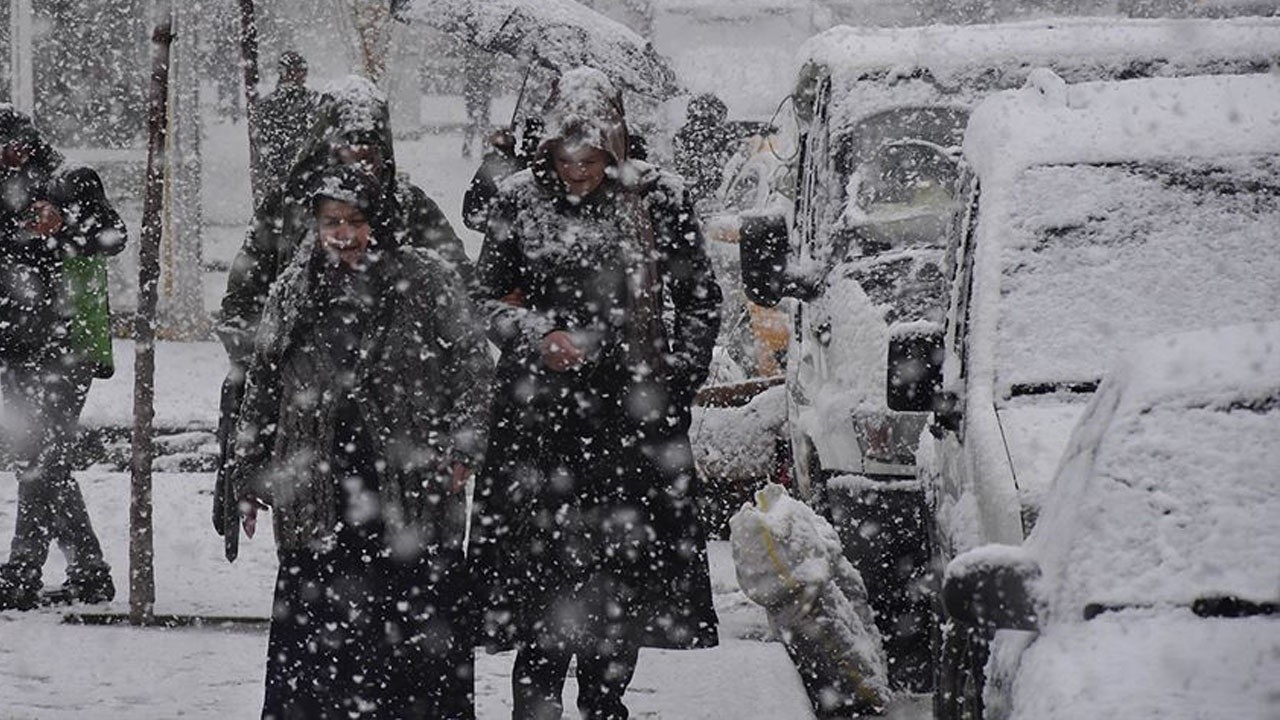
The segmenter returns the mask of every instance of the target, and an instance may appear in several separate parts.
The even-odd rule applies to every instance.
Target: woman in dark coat
[[[259,505],[271,507],[280,565],[268,649],[264,718],[472,718],[472,632],[466,601],[468,588],[462,568],[467,473],[477,467],[482,453],[490,372],[488,356],[460,279],[434,252],[394,244],[395,232],[377,206],[382,193],[368,174],[347,166],[321,176],[311,198],[316,225],[273,289],[264,311],[231,452],[230,487],[248,510],[245,529],[250,531]]]
[[[547,135],[532,166],[503,181],[477,267],[482,305],[501,353],[495,388],[491,450],[477,488],[472,546],[490,589],[486,628],[494,645],[518,647],[513,681],[515,718],[559,718],[565,671],[576,654],[580,710],[589,718],[626,718],[622,696],[630,681],[640,646],[700,649],[717,643],[703,532],[696,508],[698,490],[687,433],[691,398],[705,377],[718,325],[719,293],[679,177],[626,158],[627,135],[619,95],[601,72],[581,67],[562,76],[548,116]]]

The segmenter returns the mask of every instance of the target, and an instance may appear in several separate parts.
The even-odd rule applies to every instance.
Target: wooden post
[[[250,165],[250,182],[254,208],[261,202],[263,189],[259,175],[259,140],[258,97],[259,67],[257,30],[253,0],[239,0],[241,15],[241,54],[243,70],[246,102],[246,122],[249,139]]]
[[[170,50],[173,38],[172,13],[153,30],[153,57],[149,119],[149,143],[142,232],[140,241],[137,313],[135,323],[135,380],[130,521],[130,575],[129,598],[131,623],[137,625],[149,624],[153,616],[155,599],[154,556],[152,522],[152,485],[155,347],[155,323],[159,276],[159,254],[162,230],[161,217],[163,198]]]

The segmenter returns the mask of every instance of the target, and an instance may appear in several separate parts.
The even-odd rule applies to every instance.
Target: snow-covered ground
[[[239,718],[255,716],[260,706],[266,638],[265,623],[201,629],[149,629],[69,625],[62,622],[64,608],[0,614],[0,718],[54,720],[61,718]],[[643,718],[809,718],[807,698],[781,644],[769,641],[765,614],[739,591],[726,544],[718,542],[712,548],[715,599],[722,621],[722,645],[712,650],[680,652],[645,651],[627,698],[636,716]],[[213,480],[210,474],[159,474],[155,479],[156,613],[265,618],[270,610],[275,558],[268,522],[258,537],[242,543],[240,560],[230,565],[223,559],[221,542],[208,520]],[[79,478],[120,593],[115,603],[73,610],[127,612],[129,476],[117,473],[85,472]],[[478,713],[483,719],[509,716],[511,654],[482,655],[478,659]],[[16,486],[10,472],[0,478],[0,536],[11,537]],[[60,582],[63,562],[56,549],[46,572],[46,583]]]

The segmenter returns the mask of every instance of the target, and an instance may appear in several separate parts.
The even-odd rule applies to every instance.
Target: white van
[[[964,157],[975,178],[973,209],[953,247],[957,275],[952,283],[945,329],[944,385],[931,433],[924,434],[919,449],[919,468],[940,563],[987,543],[1019,545],[1040,516],[1054,476],[1066,472],[1068,440],[1104,429],[1078,425],[1106,372],[1132,344],[1180,333],[1280,318],[1280,74],[1252,74],[1068,84],[1047,76],[1032,87],[993,95],[973,112],[964,141]],[[987,659],[987,636],[948,623],[942,646],[938,718],[982,718],[982,671]],[[1227,446],[1179,448],[1197,437],[1187,412],[1177,441],[1155,450],[1150,437],[1107,438],[1109,456],[1158,454],[1165,470],[1193,476],[1241,466],[1215,458]],[[1161,361],[1150,365],[1179,408],[1201,407],[1204,368]],[[1118,532],[1111,525],[1140,521],[1140,513],[1074,513],[1059,496],[1055,514],[1087,526],[1053,530],[1061,537]],[[1188,522],[1173,477],[1142,479],[1171,523]],[[1120,592],[1122,548],[1115,548],[1116,582],[1089,602],[1124,601],[1141,594]],[[1224,342],[1221,360],[1225,372],[1241,361]],[[1170,545],[1153,550],[1181,563]],[[1204,573],[1232,573],[1231,561]],[[1112,475],[1110,480],[1133,483],[1141,478]],[[1098,558],[1090,572],[1106,567],[1106,558]],[[1200,348],[1198,357],[1212,355],[1212,348]]]
[[[806,127],[799,164],[798,195],[790,229],[778,217],[760,217],[742,225],[743,276],[749,298],[764,305],[790,298],[793,329],[787,369],[788,419],[796,492],[828,511],[842,532],[847,554],[866,578],[900,685],[925,689],[930,683],[928,639],[931,604],[927,511],[915,467],[915,451],[939,385],[943,330],[954,264],[946,243],[965,226],[975,197],[972,177],[958,150],[973,105],[993,92],[1023,86],[1036,68],[1048,68],[1065,81],[1207,74],[1267,72],[1280,54],[1280,19],[1190,20],[1134,20],[1118,18],[1075,18],[996,25],[886,29],[837,28],[812,38],[802,50],[797,105]]]

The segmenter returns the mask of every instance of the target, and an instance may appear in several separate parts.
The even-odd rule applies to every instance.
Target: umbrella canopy
[[[581,65],[594,67],[604,72],[618,85],[639,94],[665,99],[679,92],[674,73],[665,59],[656,53],[648,42],[630,29],[573,0],[415,0],[408,8],[398,8],[398,16],[409,21],[420,21],[490,51],[505,54],[541,65],[560,73]]]

